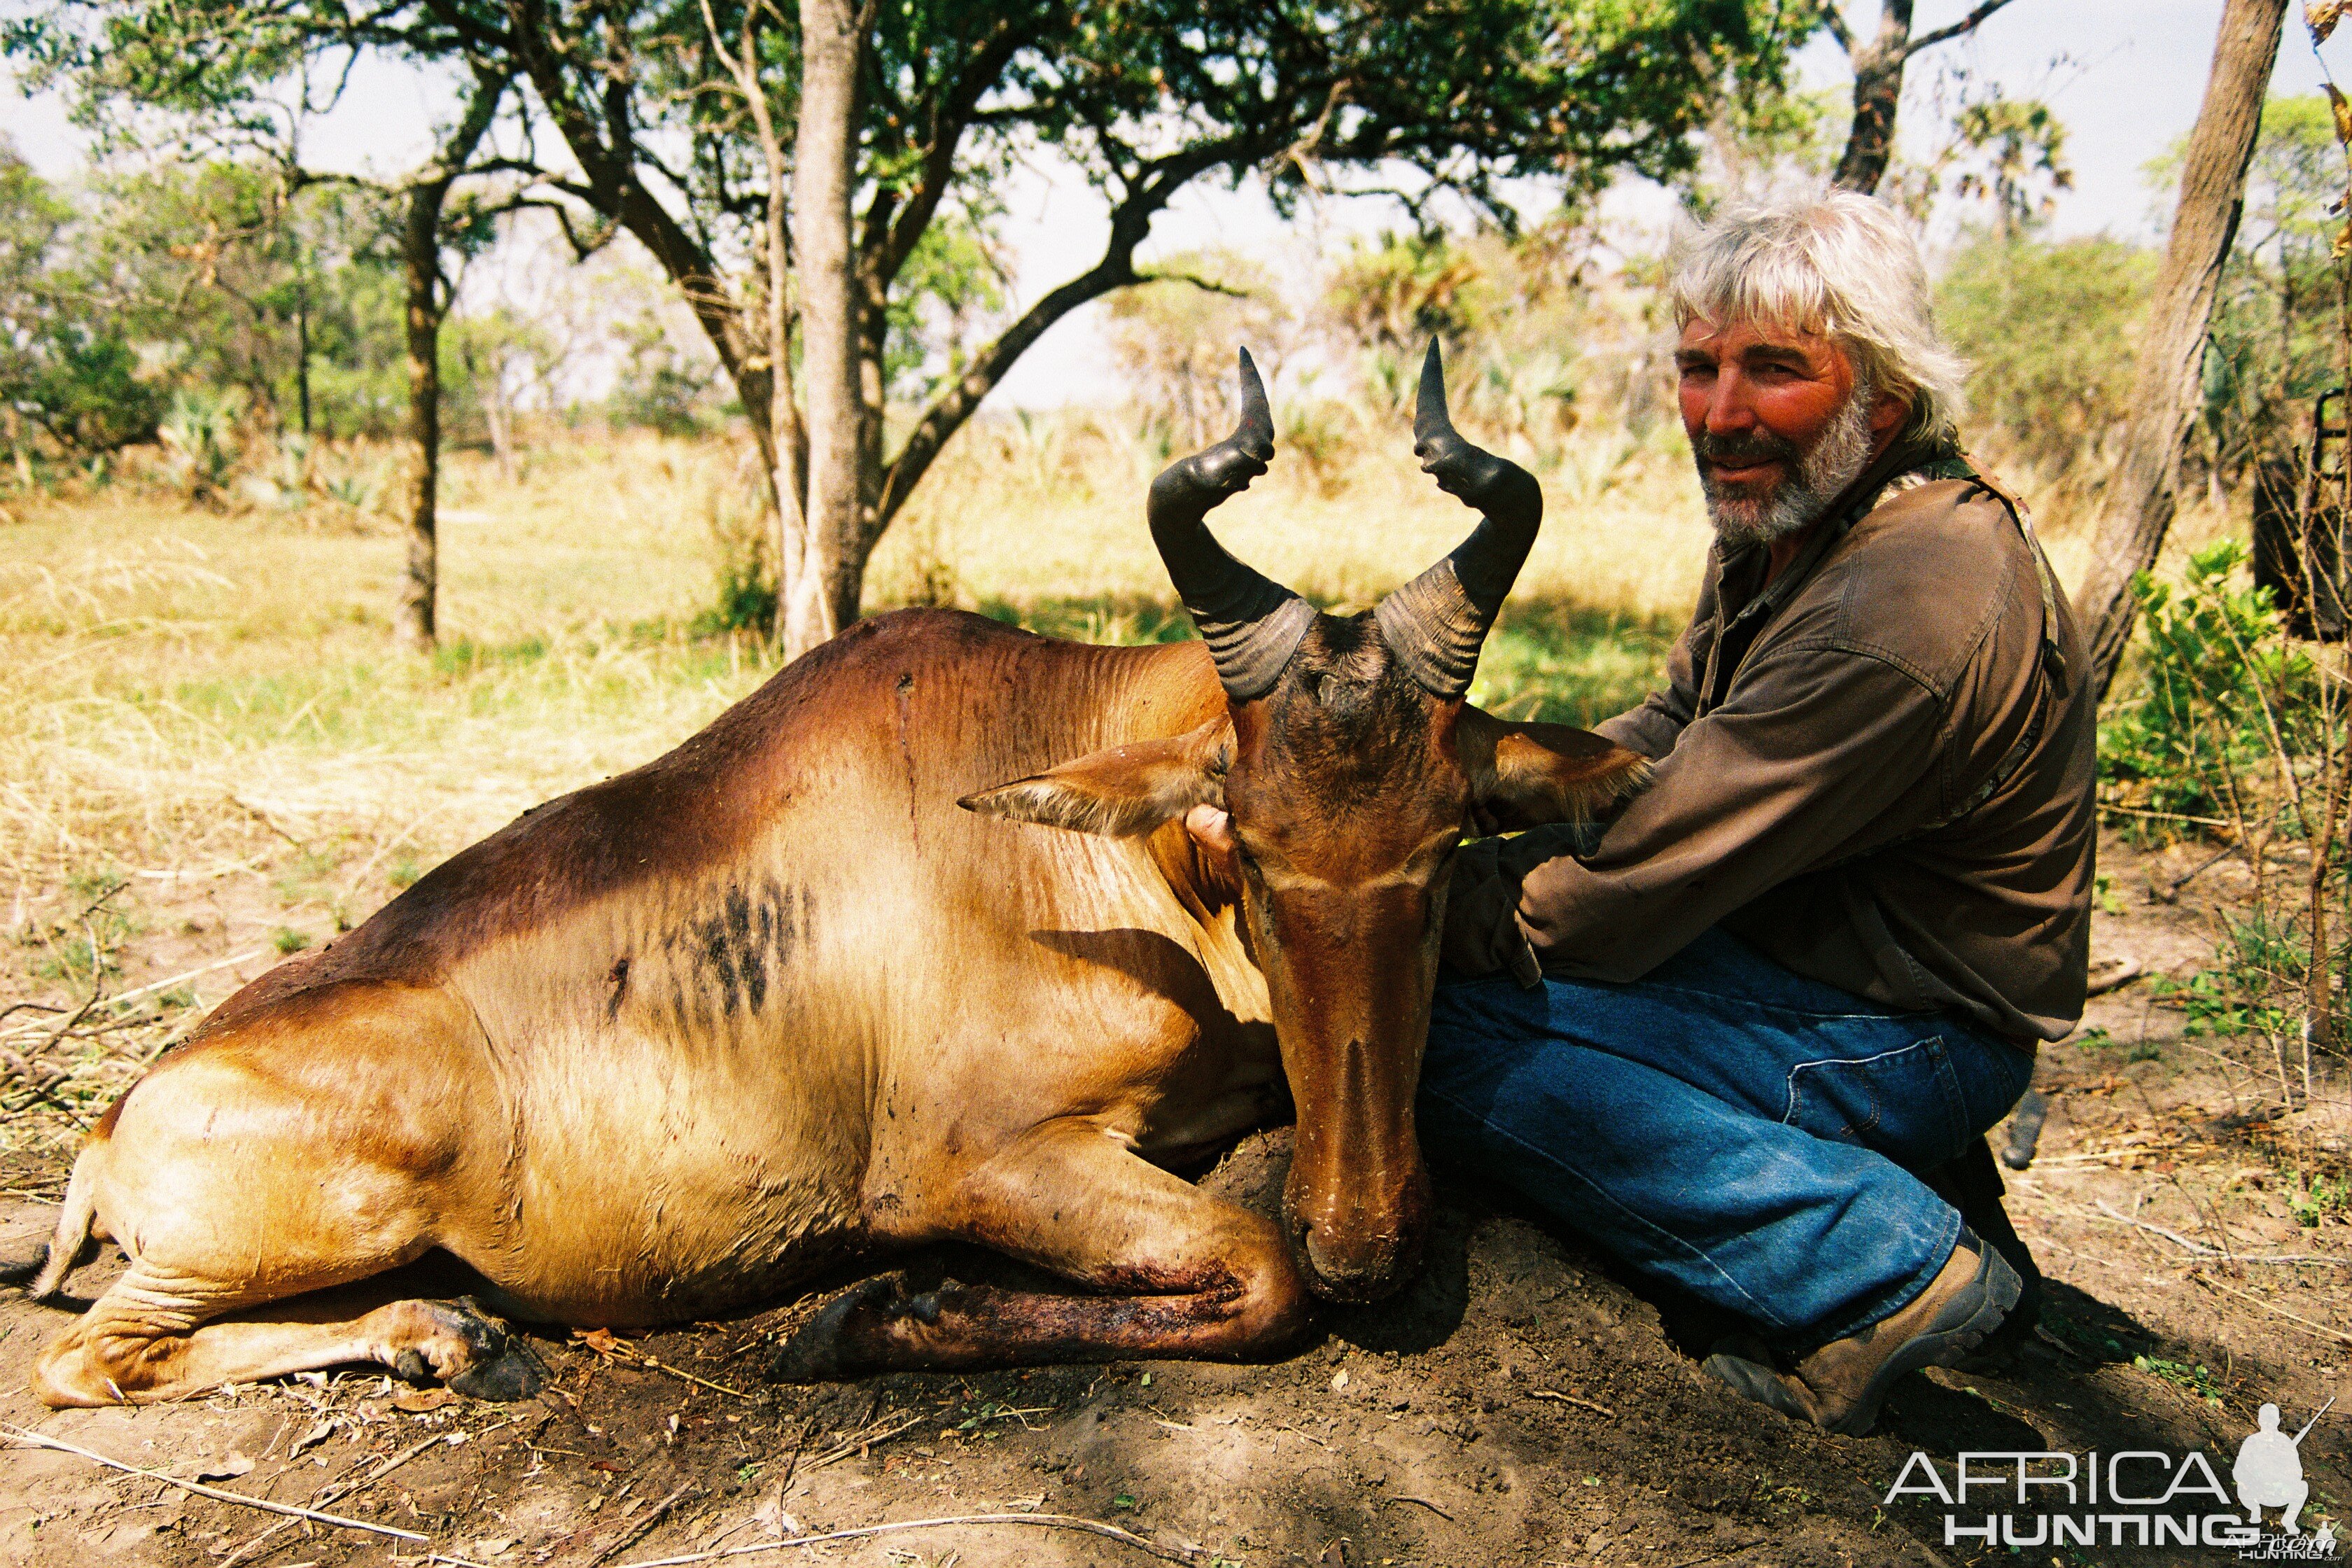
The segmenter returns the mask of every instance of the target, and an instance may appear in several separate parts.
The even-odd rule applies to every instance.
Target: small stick
[[[1391,1503],[1412,1503],[1426,1509],[1443,1519],[1452,1521],[1453,1516],[1433,1501],[1417,1496],[1399,1495],[1385,1500]]]
[[[2132,1226],[2171,1241],[2199,1257],[2205,1258],[2220,1258],[2224,1255],[2209,1244],[2197,1241],[2169,1228],[2121,1215],[2101,1199],[2097,1205],[2115,1222]]]
[[[775,1482],[779,1500],[788,1491],[793,1480],[801,1459],[806,1450],[809,1440],[816,1429],[816,1418],[812,1416],[804,1424],[786,1461],[782,1476]]]
[[[1149,1539],[1102,1521],[1074,1516],[1038,1514],[998,1513],[964,1515],[893,1522],[629,1563],[621,1568],[673,1568],[754,1553],[797,1549],[902,1531],[948,1527],[1008,1525],[1076,1531],[1115,1541],[1164,1561],[1185,1564],[1196,1563],[1200,1554],[1163,1546]]]
[[[214,962],[162,980],[116,994],[110,1001],[116,1005],[169,989],[184,982],[224,968],[235,966],[267,955],[268,949],[257,949]]]
[[[1617,1418],[1617,1413],[1609,1407],[1579,1396],[1547,1389],[1531,1390],[1531,1397],[1560,1402],[1590,1410],[1612,1419]]]
[[[308,853],[309,847],[278,824],[266,812],[231,794],[226,797],[228,803],[243,811],[269,831],[284,840],[299,851]]]
[[[2120,961],[2120,966],[2114,973],[2102,975],[2087,984],[2085,993],[2086,997],[2097,996],[2117,989],[2140,977],[2144,971],[2139,960],[2126,957]]]
[[[199,1496],[299,1519],[429,1544],[428,1535],[216,1489],[123,1463],[94,1451],[11,1426],[0,1423],[0,1435],[20,1443],[75,1455],[123,1473],[158,1481]]]
[[[887,1429],[853,1436],[833,1449],[807,1463],[810,1469],[824,1468],[840,1461],[861,1450],[900,1435],[923,1422],[927,1418],[925,1412],[913,1412],[904,1420]]]
[[[750,1403],[758,1404],[757,1396],[701,1377],[676,1366],[665,1363],[648,1353],[625,1348],[617,1339],[608,1346],[592,1342],[583,1335],[574,1341],[598,1354],[615,1359],[625,1365],[642,1366],[665,1373],[702,1387]]]
[[[650,1355],[642,1355],[640,1364],[666,1373],[704,1388],[750,1403],[758,1403],[757,1396],[731,1387],[701,1377],[673,1365],[662,1363]]]
[[[2213,866],[2239,850],[2240,847],[2235,841],[2226,845],[2189,871],[2172,879],[2161,892],[2151,881],[2148,891],[2153,900],[2168,904],[2177,902],[2179,895],[2188,883]]]
[[[331,1489],[318,1499],[320,1503],[333,1503],[369,1487],[430,1447],[446,1441],[448,1434],[436,1433],[386,1461],[372,1474]],[[278,1533],[294,1526],[299,1521],[288,1519],[268,1528],[231,1552],[217,1568],[230,1568]]]
[[[649,1534],[668,1514],[680,1499],[696,1489],[689,1484],[682,1484],[632,1524],[625,1526],[613,1541],[590,1559],[588,1568],[595,1568]]]
[[[2224,1286],[2200,1272],[2189,1276],[2200,1285],[2248,1301],[2284,1320],[2300,1326],[2306,1331],[2337,1345],[2352,1345],[2352,1335],[2301,1317],[2276,1306],[2253,1294]]]

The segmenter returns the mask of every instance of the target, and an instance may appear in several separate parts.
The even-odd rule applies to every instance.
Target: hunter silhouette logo
[[[2296,1519],[2310,1492],[2304,1476],[2299,1443],[2335,1402],[2333,1396],[2291,1438],[2279,1432],[2280,1412],[2274,1404],[2263,1404],[2258,1411],[2258,1429],[2244,1439],[2231,1471],[2240,1504],[2246,1509],[2249,1522],[2259,1526],[2264,1508],[2280,1510],[2276,1522],[2286,1535],[2301,1534]],[[2332,1549],[2332,1526],[2323,1528]]]

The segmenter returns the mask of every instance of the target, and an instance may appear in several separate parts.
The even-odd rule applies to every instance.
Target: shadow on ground
[[[22,1391],[34,1352],[64,1318],[12,1296],[0,1308],[5,1419],[135,1465],[423,1535],[450,1558],[491,1564],[623,1564],[757,1544],[786,1521],[806,1531],[973,1513],[1048,1512],[1105,1520],[1208,1563],[1896,1564],[2021,1559],[1945,1543],[1940,1505],[1882,1501],[1915,1448],[1948,1461],[1963,1450],[2207,1449],[2223,1475],[2238,1433],[2129,1364],[2155,1338],[2131,1319],[2064,1285],[2053,1289],[2053,1329],[2005,1370],[1913,1378],[1893,1402],[1880,1435],[1859,1440],[1827,1436],[1739,1401],[1703,1375],[1652,1302],[1502,1194],[1459,1177],[1442,1181],[1426,1268],[1411,1289],[1385,1304],[1333,1311],[1297,1354],[1265,1365],[1128,1363],[961,1376],[906,1374],[819,1389],[770,1388],[759,1377],[768,1347],[808,1306],[594,1346],[549,1336],[540,1345],[556,1376],[536,1400],[503,1406],[402,1390],[373,1374],[232,1392],[170,1409],[46,1413]],[[385,1562],[390,1538],[305,1527],[51,1452],[16,1452],[0,1485],[0,1557],[20,1563],[329,1564]],[[1131,1545],[1037,1525],[955,1525],[867,1538],[824,1550],[826,1562],[1057,1564],[1150,1561]],[[1204,1180],[1254,1206],[1272,1203],[1286,1162],[1286,1131],[1250,1139]],[[2102,1547],[2071,1563],[2226,1561],[2233,1552]],[[909,1261],[917,1273],[983,1271],[978,1255],[942,1252]],[[108,1257],[76,1283],[87,1294],[120,1262]]]

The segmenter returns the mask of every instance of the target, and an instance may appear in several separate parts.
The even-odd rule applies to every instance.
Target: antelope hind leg
[[[925,1238],[975,1241],[1071,1279],[1099,1294],[1059,1295],[954,1283],[908,1299],[891,1278],[868,1281],[837,1299],[781,1350],[769,1369],[772,1379],[804,1383],[891,1370],[952,1369],[1132,1357],[1233,1359],[1277,1349],[1307,1323],[1310,1299],[1276,1226],[1129,1153],[1090,1124],[1061,1123],[1038,1130],[960,1183]]]

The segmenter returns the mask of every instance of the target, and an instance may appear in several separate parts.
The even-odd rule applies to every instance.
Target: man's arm
[[[1539,829],[1499,846],[1492,887],[1454,889],[1465,926],[1485,920],[1486,929],[1447,933],[1447,961],[1475,973],[1506,967],[1528,978],[1530,960],[1564,975],[1609,980],[1635,979],[1732,911],[1777,883],[1884,842],[1916,824],[1891,820],[1887,809],[1916,785],[1931,762],[1941,708],[1931,691],[1896,666],[1867,655],[1811,647],[1777,650],[1743,673],[1737,700],[1684,725],[1646,790],[1627,806],[1587,861],[1573,858],[1558,831]]]
[[[1672,752],[1657,765],[1651,784],[1615,822],[1589,862],[1553,857],[1523,871],[1517,920],[1538,960],[1563,973],[1613,981],[1636,978],[1749,900],[1784,880],[1887,840],[1915,823],[1885,821],[1888,808],[1915,786],[1931,762],[1942,706],[1922,682],[1887,660],[1858,653],[1801,647],[1779,649],[1743,672],[1737,699],[1685,727]]]
[[[1671,752],[1690,718],[1690,705],[1684,692],[1672,684],[1651,693],[1640,705],[1594,725],[1594,731],[1610,741],[1657,762]]]

